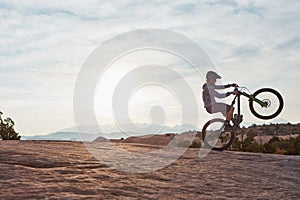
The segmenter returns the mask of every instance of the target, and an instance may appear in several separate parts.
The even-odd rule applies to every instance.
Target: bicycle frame
[[[263,107],[266,107],[268,104],[267,103],[260,100],[254,97],[252,96],[254,95],[250,95],[244,92],[241,92],[239,91],[240,94],[247,97],[248,98],[252,100],[257,103]]]
[[[263,107],[266,107],[268,105],[267,102],[262,101],[254,97],[254,96],[242,91],[239,91],[237,86],[234,91],[238,92],[238,93],[235,98],[234,101],[238,96],[238,100],[240,103],[240,95],[242,95],[252,100],[257,103]]]
[[[237,93],[237,94],[233,100],[231,106],[232,108],[235,103],[235,102],[237,98],[237,118],[239,122],[235,125],[238,126],[240,124],[241,112],[241,108],[240,101],[241,95],[242,95],[253,101],[257,103],[263,107],[266,107],[268,104],[267,103],[260,100],[254,97],[254,96],[247,93],[239,90],[237,86],[234,91],[238,92]]]

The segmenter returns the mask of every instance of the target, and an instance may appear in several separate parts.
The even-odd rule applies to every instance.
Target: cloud
[[[300,37],[298,36],[290,38],[286,41],[282,42],[282,43],[277,45],[277,48],[280,49],[284,49],[286,50],[293,49],[295,50],[300,49]]]
[[[225,81],[239,81],[253,90],[264,85],[271,85],[284,92],[288,101],[296,107],[293,112],[299,112],[300,104],[296,102],[292,92],[296,89],[292,86],[300,84],[298,77],[299,65],[300,2],[296,0],[282,1],[264,1],[260,0],[236,1],[232,0],[196,1],[191,0],[175,1],[158,1],[154,0],[146,1],[124,1],[72,0],[60,1],[56,0],[32,1],[0,0],[0,77],[1,81],[0,92],[0,103],[7,113],[12,113],[20,121],[25,120],[20,129],[27,133],[48,132],[63,128],[64,124],[72,125],[72,94],[77,73],[87,56],[99,45],[107,39],[117,34],[137,28],[150,27],[171,29],[186,35],[196,41],[203,46],[217,66]],[[20,115],[17,109],[21,108],[27,113],[36,112],[34,119],[46,125],[37,129],[30,122],[34,115]],[[55,121],[57,116],[61,116],[59,125],[47,125],[46,121]],[[42,115],[43,111],[47,111],[54,108],[56,114]],[[292,121],[297,121],[295,114],[283,116]],[[179,69],[192,77],[192,71]],[[206,113],[202,113],[203,118],[207,117]]]

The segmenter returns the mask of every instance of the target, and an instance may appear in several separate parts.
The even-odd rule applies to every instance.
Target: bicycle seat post
[[[240,123],[242,122],[241,108],[240,105],[240,97],[241,95],[238,89],[239,88],[235,88],[234,92],[235,90],[237,93],[237,94],[233,100],[231,105],[232,107],[235,103],[236,97],[237,99],[237,114],[234,114],[234,118],[232,120],[235,128],[238,128]]]

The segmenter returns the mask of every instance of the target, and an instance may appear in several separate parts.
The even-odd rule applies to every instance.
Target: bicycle
[[[241,115],[240,100],[241,96],[246,96],[249,100],[249,107],[252,114],[258,118],[266,120],[274,118],[280,114],[283,108],[283,99],[279,92],[273,89],[269,88],[263,88],[258,90],[252,94],[249,91],[246,87],[242,87],[236,86],[234,90],[236,93],[235,97],[231,103],[231,107],[233,107],[237,99],[238,104],[237,107],[237,112],[232,119],[233,125],[232,129],[229,131],[224,131],[224,124],[225,120],[220,118],[216,118],[208,121],[202,128],[202,140],[204,144],[203,148],[210,148],[214,150],[219,150],[219,151],[228,149],[231,145],[233,141],[235,136],[235,132],[240,128],[240,125],[243,120],[243,115]],[[244,91],[247,89],[248,93]]]

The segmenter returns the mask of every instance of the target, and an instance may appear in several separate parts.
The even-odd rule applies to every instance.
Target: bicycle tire
[[[280,93],[273,89],[269,88],[264,88],[257,90],[254,94],[253,92],[253,97],[256,97],[262,94],[263,93],[265,93],[269,95],[274,95],[274,96],[278,102],[278,104],[277,109],[275,106],[275,111],[270,114],[267,114],[267,115],[259,113],[258,109],[260,109],[260,107],[255,108],[256,102],[255,102],[251,99],[249,99],[249,106],[251,113],[255,116],[260,119],[266,120],[274,118],[280,114],[283,108],[284,104],[282,96],[281,97]],[[270,102],[270,106],[272,106],[271,100],[269,99],[262,99],[262,101],[265,101]],[[261,107],[263,112],[268,110],[269,106],[265,108]]]
[[[230,137],[228,141],[223,145],[219,147],[213,146],[208,143],[205,138],[206,138],[207,134],[207,128],[212,124],[218,122],[224,124],[225,120],[223,119],[217,118],[215,119],[210,120],[203,126],[202,131],[202,140],[204,144],[204,148],[211,148],[209,149],[220,151],[228,149],[231,145],[234,139],[234,135],[233,131],[227,133],[230,133]]]

